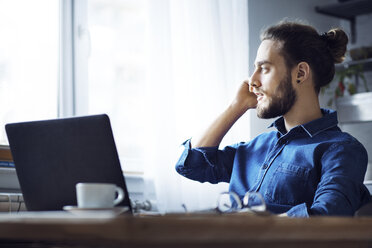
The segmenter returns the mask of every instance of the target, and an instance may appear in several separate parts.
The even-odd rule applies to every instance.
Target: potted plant
[[[338,119],[340,123],[344,123],[372,121],[372,99],[372,92],[369,92],[369,89],[362,64],[355,65],[352,65],[336,72],[335,80],[330,84],[322,89],[322,93],[328,95],[329,99],[326,104],[330,107],[334,105],[338,113]],[[359,84],[361,80],[364,84]]]
[[[337,103],[340,99],[340,97],[349,96],[362,92],[369,92],[367,81],[364,75],[363,64],[358,64],[356,65],[352,65],[344,69],[337,71],[335,76],[336,82],[335,80],[328,85],[322,88],[321,91],[322,94],[328,94],[330,97],[327,103],[328,106],[332,106],[335,102],[337,108]],[[361,91],[359,83],[361,79],[363,83],[363,88]]]

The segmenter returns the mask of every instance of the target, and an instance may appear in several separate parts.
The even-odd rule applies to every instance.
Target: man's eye
[[[263,67],[261,67],[261,70],[263,73],[268,72],[269,68]]]

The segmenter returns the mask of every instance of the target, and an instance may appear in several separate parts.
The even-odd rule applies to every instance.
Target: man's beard
[[[274,93],[271,97],[271,99],[268,99],[269,103],[266,107],[260,107],[258,104],[257,108],[257,117],[265,119],[274,118],[285,114],[291,109],[295,102],[297,98],[297,94],[292,85],[291,80],[292,82],[291,75],[288,73],[286,77],[281,81]]]

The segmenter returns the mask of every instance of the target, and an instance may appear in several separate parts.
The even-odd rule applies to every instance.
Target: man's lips
[[[261,93],[255,92],[255,93],[257,97],[257,101],[259,101],[263,99],[264,95],[265,94]]]

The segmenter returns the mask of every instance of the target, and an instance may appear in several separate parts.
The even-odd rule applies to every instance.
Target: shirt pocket
[[[307,184],[308,180],[309,180],[310,168],[302,167],[297,165],[286,163],[280,163],[273,174],[269,181],[267,189],[265,193],[265,198],[272,203],[287,205],[291,205],[293,206],[311,200],[308,193],[309,191]]]

